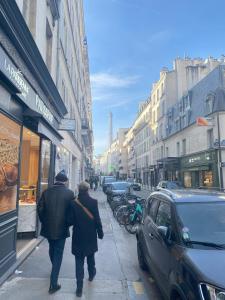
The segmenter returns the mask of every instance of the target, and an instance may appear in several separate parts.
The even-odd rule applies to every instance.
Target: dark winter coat
[[[97,200],[91,198],[87,192],[79,194],[78,198],[82,205],[86,207],[92,214],[95,217],[93,221],[76,202],[73,203],[72,216],[73,233],[72,240],[72,253],[79,256],[80,255],[87,256],[98,251],[97,236],[101,239],[103,238],[103,232],[101,220],[99,215],[98,204]]]
[[[51,187],[44,191],[38,203],[38,213],[42,226],[41,231],[41,235],[48,239],[56,240],[57,239],[62,239],[66,238],[70,236],[69,231],[68,220],[69,212],[71,208],[73,201],[74,197],[74,193],[63,184],[57,183]]]

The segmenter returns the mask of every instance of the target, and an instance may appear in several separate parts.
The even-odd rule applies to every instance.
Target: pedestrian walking
[[[96,191],[98,187],[98,178],[96,175],[94,178],[94,191]]]
[[[75,255],[76,273],[77,284],[76,295],[78,297],[82,297],[83,284],[84,274],[84,264],[85,258],[87,258],[87,262],[89,277],[89,281],[92,282],[96,274],[95,259],[95,254],[98,250],[97,237],[102,240],[104,235],[103,232],[101,220],[99,215],[98,204],[97,200],[91,198],[88,192],[90,185],[86,182],[82,182],[79,186],[79,191],[78,198],[74,201],[71,217],[71,222],[73,225],[72,248],[72,254]]]
[[[61,287],[58,282],[58,278],[62,261],[64,249],[66,238],[70,236],[69,231],[68,220],[69,214],[74,198],[74,193],[65,186],[68,181],[68,179],[64,171],[62,171],[56,175],[55,180],[55,184],[43,192],[41,197],[38,203],[38,213],[42,226],[41,231],[41,235],[48,239],[49,247],[49,256],[52,264],[52,268],[51,272],[50,281],[49,293],[52,294],[59,290]]]

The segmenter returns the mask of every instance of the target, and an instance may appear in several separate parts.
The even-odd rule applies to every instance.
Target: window
[[[185,155],[186,155],[186,139],[183,139],[182,142],[182,154]]]
[[[209,94],[206,99],[206,114],[209,114],[213,112],[213,107],[215,99],[215,95],[213,94]]]
[[[36,28],[36,16],[37,0],[31,0],[33,1],[28,0],[24,0],[23,3],[23,16],[34,38],[35,38]]]
[[[148,203],[148,214],[154,221],[156,213],[158,206],[158,200],[156,199],[150,199]]]
[[[162,106],[161,115],[163,116],[165,113],[165,101],[162,101]]]
[[[208,148],[213,148],[214,144],[213,129],[209,129],[207,132],[207,140]]]
[[[166,157],[169,157],[169,149],[170,148],[166,147]]]
[[[177,142],[177,156],[180,156],[180,144],[181,143]]]
[[[52,33],[48,20],[46,20],[46,64],[50,73],[51,73],[52,57]]]
[[[161,226],[170,227],[171,225],[171,211],[170,206],[169,204],[165,202],[161,202],[159,206],[159,207],[156,219],[156,224],[157,226]]]
[[[163,146],[161,146],[161,158],[163,158]]]

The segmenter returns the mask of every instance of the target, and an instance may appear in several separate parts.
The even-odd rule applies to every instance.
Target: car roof
[[[119,183],[123,183],[129,185],[129,182],[123,181],[114,181],[116,182],[112,182],[111,185],[118,184]]]
[[[183,189],[171,190],[173,191],[166,189],[162,189],[162,190],[154,192],[150,195],[157,195],[162,197],[165,196],[165,197],[173,202],[178,203],[184,203],[215,202],[225,202],[225,193],[223,192],[214,191],[206,190]]]

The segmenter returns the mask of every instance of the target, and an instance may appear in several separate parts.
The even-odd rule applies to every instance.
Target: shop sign
[[[21,71],[19,69],[15,69],[7,60],[6,58],[4,62],[4,67],[7,73],[8,73],[8,77],[14,82],[16,83],[16,85],[21,92],[22,96],[25,98],[26,98],[29,92],[29,87],[26,83]]]
[[[40,112],[43,116],[46,120],[47,120],[52,124],[54,119],[53,115],[44,103],[36,93],[36,107],[39,113]]]
[[[194,163],[194,162],[202,160],[201,159],[201,157],[199,156],[197,157],[195,157],[189,158],[188,162],[190,163]]]
[[[24,77],[21,71],[17,68],[4,51],[0,46],[0,69],[15,85],[19,90],[21,92],[18,95],[25,104],[30,108],[36,111],[42,115],[51,125],[53,125],[54,119],[53,115],[47,107],[27,81]]]
[[[59,126],[59,130],[68,131],[75,131],[76,127],[76,123],[74,119],[62,119],[61,124]]]
[[[207,152],[203,153],[200,153],[202,154],[186,157],[181,159],[181,163],[183,167],[198,166],[207,163],[207,164],[213,160],[214,158],[213,153]]]
[[[214,143],[214,147],[219,147],[220,144],[220,147],[225,147],[225,140],[221,140],[219,144],[219,140],[217,139],[215,139]]]

